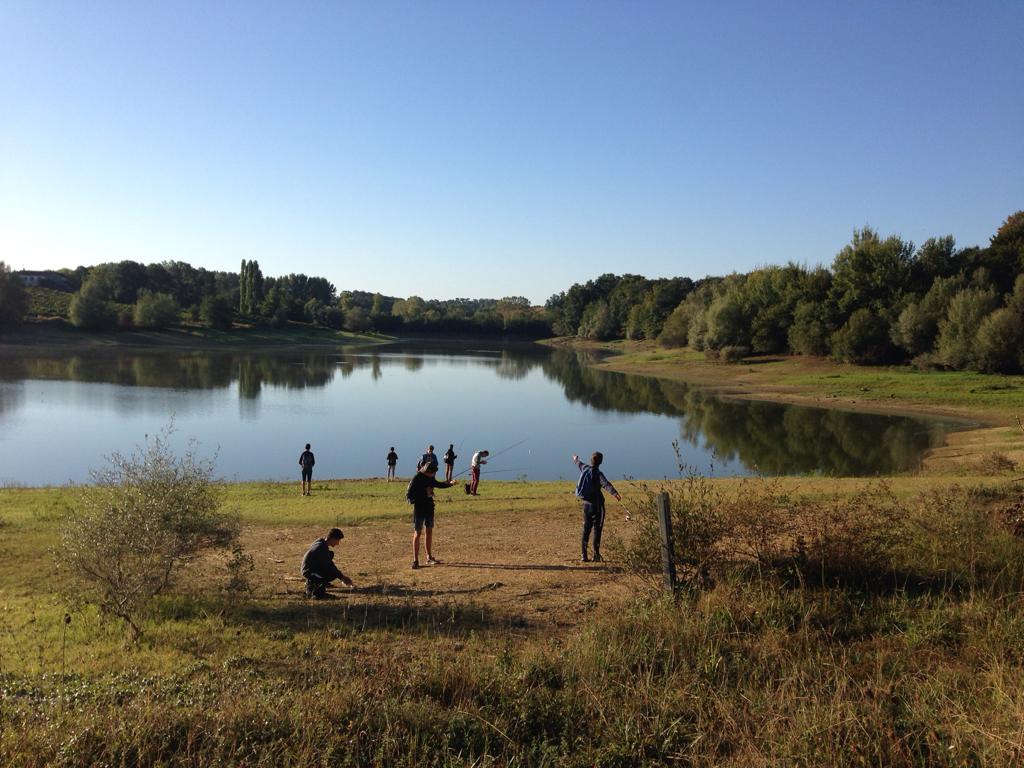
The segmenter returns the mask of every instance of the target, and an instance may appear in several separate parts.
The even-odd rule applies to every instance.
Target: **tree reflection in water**
[[[398,366],[414,374],[426,365],[477,366],[492,369],[499,378],[515,381],[524,379],[536,368],[561,387],[567,400],[604,412],[651,413],[678,418],[681,439],[727,461],[738,461],[750,469],[766,474],[817,473],[860,476],[908,471],[919,466],[924,451],[941,443],[952,425],[933,421],[722,398],[696,387],[677,382],[598,370],[590,366],[600,358],[596,353],[526,345],[467,352],[464,344],[444,343],[399,343],[380,347],[286,353],[124,351],[4,359],[0,365],[0,381],[19,382],[25,379],[65,380],[180,389],[210,389],[237,386],[241,401],[257,401],[264,387],[295,389],[327,387],[339,372],[346,379],[365,368],[375,382],[386,375],[388,367]],[[0,412],[18,408],[19,398],[9,386],[0,390]]]
[[[902,472],[919,468],[924,452],[941,444],[952,426],[948,423],[898,416],[870,414],[757,401],[724,398],[705,389],[663,379],[601,371],[588,366],[594,357],[585,353],[558,350],[544,366],[546,374],[561,383],[569,400],[583,403],[598,410],[655,413],[680,417],[680,438],[725,460],[738,460],[753,470],[767,475],[812,473],[857,476]]]

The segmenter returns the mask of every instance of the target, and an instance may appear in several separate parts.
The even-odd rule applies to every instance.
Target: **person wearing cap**
[[[432,565],[440,562],[432,556],[432,532],[434,525],[434,507],[433,488],[448,488],[455,485],[456,481],[441,482],[436,479],[438,465],[428,463],[420,468],[408,484],[406,496],[409,503],[413,505],[413,524],[414,530],[412,544],[413,556],[412,569],[420,568],[419,559],[420,539],[422,528],[426,529],[425,545],[427,557],[426,563]]]
[[[329,583],[337,579],[351,588],[354,583],[338,569],[334,562],[334,553],[332,549],[337,546],[344,537],[343,532],[337,528],[332,528],[325,536],[314,541],[303,557],[301,565],[301,574],[306,581],[305,595],[317,599],[329,599],[326,588]]]

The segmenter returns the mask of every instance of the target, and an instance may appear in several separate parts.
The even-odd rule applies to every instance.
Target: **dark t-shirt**
[[[323,537],[314,541],[302,559],[301,570],[302,577],[308,577],[312,574],[326,579],[341,578],[342,574],[333,561],[334,553]]]
[[[387,454],[387,463],[393,467],[397,462],[398,457],[395,452],[392,451]]]
[[[457,458],[457,454],[453,453],[455,452],[450,450],[445,452],[444,457],[444,463],[449,464],[449,465],[454,464],[455,459]]]
[[[314,453],[306,449],[300,456],[299,462],[302,467],[307,470],[312,469],[315,463]]]
[[[449,488],[449,483],[440,481],[435,478],[421,472],[417,473],[410,481],[407,488],[407,499],[414,507],[416,511],[433,510],[434,502],[429,489],[434,488]]]

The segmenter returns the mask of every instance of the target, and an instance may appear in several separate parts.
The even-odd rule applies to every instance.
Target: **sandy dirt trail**
[[[580,563],[581,514],[524,511],[512,517],[506,512],[443,511],[439,508],[434,529],[434,554],[442,563],[411,569],[411,519],[378,520],[344,527],[345,537],[336,550],[335,562],[356,584],[355,590],[331,586],[339,601],[316,602],[317,610],[364,608],[376,611],[413,604],[439,614],[485,606],[489,625],[536,631],[557,631],[573,628],[591,612],[622,603],[631,590],[615,562]],[[255,559],[257,595],[276,601],[315,604],[302,596],[303,582],[297,576],[300,559],[312,539],[308,528],[297,528],[251,529],[242,540]],[[608,509],[604,538],[629,536],[633,525],[625,519],[623,509],[613,504]]]

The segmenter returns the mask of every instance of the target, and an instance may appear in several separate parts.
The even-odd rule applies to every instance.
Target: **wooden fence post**
[[[676,586],[676,575],[673,554],[674,550],[671,517],[670,513],[669,496],[668,492],[660,492],[656,498],[660,526],[661,542],[661,549],[664,583],[666,588],[673,591]]]

